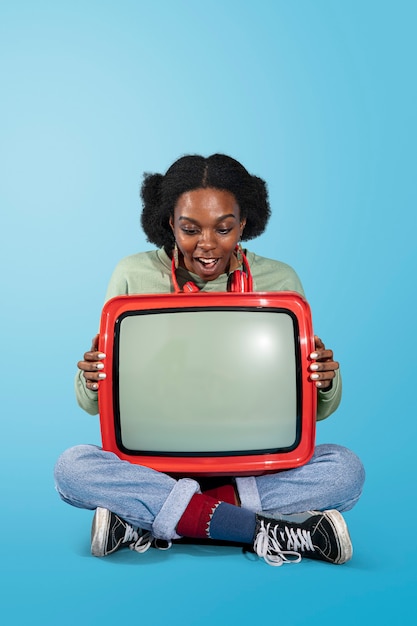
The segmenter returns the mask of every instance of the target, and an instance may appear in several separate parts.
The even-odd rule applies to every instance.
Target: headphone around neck
[[[242,265],[243,269],[237,269],[229,274],[227,284],[227,292],[253,292],[253,280],[248,261],[244,252],[240,250],[240,254],[242,258]],[[200,291],[199,287],[192,281],[187,281],[184,285],[182,289],[179,286],[176,276],[175,260],[172,257],[171,270],[172,279],[175,293],[192,292],[196,292]]]

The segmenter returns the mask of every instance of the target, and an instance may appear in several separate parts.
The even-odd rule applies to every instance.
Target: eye
[[[225,235],[229,234],[232,230],[232,228],[218,228],[217,231],[220,235]]]
[[[181,230],[184,234],[189,235],[195,235],[199,232],[197,228],[183,227],[182,226]]]

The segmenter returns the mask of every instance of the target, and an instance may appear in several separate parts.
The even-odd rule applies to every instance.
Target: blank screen
[[[297,386],[298,334],[295,330],[296,320],[287,310],[214,310],[200,309],[162,312],[128,312],[118,319],[115,341],[116,354],[114,375],[116,383],[116,428],[121,445],[125,450],[151,454],[193,455],[202,453],[213,455],[225,453],[237,454],[293,448],[297,443],[298,409]]]

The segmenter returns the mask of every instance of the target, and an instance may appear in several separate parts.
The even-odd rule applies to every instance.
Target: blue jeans
[[[151,531],[154,537],[169,540],[180,538],[175,529],[193,495],[200,492],[200,485],[196,480],[189,478],[175,479],[166,474],[121,460],[114,454],[92,445],[79,445],[65,451],[58,460],[55,469],[56,487],[61,499],[74,506],[91,510],[101,507],[111,510],[133,526]],[[346,448],[330,444],[318,445],[310,462],[299,468],[253,477],[239,477],[235,479],[242,507],[253,511],[286,514],[315,510],[337,509],[342,512],[351,509],[360,497],[364,480],[363,466],[355,454]]]

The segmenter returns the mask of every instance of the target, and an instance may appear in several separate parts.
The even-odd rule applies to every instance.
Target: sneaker
[[[139,528],[134,528],[117,515],[104,508],[97,508],[94,515],[91,533],[91,553],[95,556],[102,557],[113,553],[119,549],[127,546],[131,549],[141,553],[145,552],[151,547],[153,540],[152,534]]]
[[[346,563],[352,556],[352,545],[346,524],[341,514],[336,510],[330,510],[322,512],[311,511],[301,514],[284,516],[280,518],[257,514],[257,526],[254,543],[254,551],[270,565],[279,566],[285,563],[297,563],[303,558],[316,559],[336,564]]]

